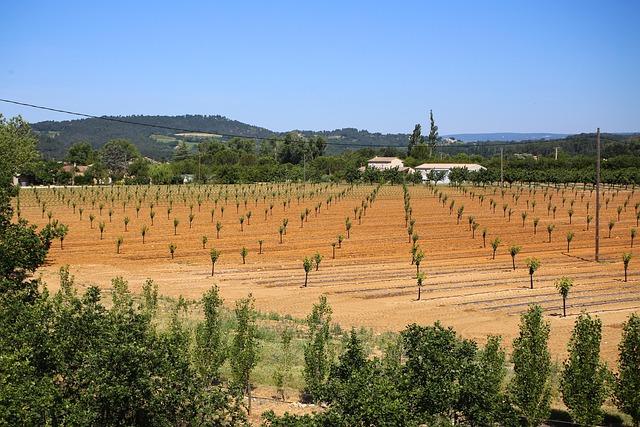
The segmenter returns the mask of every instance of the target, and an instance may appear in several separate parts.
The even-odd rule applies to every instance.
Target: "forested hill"
[[[162,128],[166,127],[212,133],[216,135],[235,135],[254,138],[283,137],[284,134],[244,123],[221,116],[186,115],[184,116],[130,116],[106,117],[115,119],[145,124],[150,126],[142,126],[114,121],[107,121],[95,118],[64,121],[45,121],[32,124],[33,129],[40,135],[40,151],[48,158],[62,158],[71,144],[82,141],[88,142],[96,149],[112,139],[127,139],[137,146],[143,155],[157,159],[170,158],[176,145],[182,140],[189,142],[197,142],[211,136]],[[297,131],[306,136],[321,135],[330,143],[327,152],[336,153],[348,148],[360,149],[364,146],[383,147],[406,147],[409,134],[390,134],[374,133],[353,128],[346,128],[330,131]],[[151,127],[155,125],[163,127]]]
[[[46,121],[31,124],[40,137],[40,150],[47,158],[62,159],[71,144],[82,141],[90,143],[96,150],[111,139],[126,139],[135,144],[143,155],[159,160],[172,158],[176,144],[182,141],[193,144],[215,135],[235,135],[252,138],[284,137],[283,134],[217,115],[150,116],[144,115],[129,116],[114,116],[109,118],[149,125],[143,126],[94,118],[63,121]],[[490,134],[463,134],[450,136],[469,144],[457,143],[442,149],[443,153],[453,154],[461,152],[490,156],[500,151],[496,144],[508,144],[518,141],[508,147],[508,152],[524,152],[547,155],[559,146],[565,154],[589,154],[593,146],[591,142],[592,135],[574,135],[563,138],[564,135],[541,133],[532,134],[512,133],[494,133]],[[352,128],[344,128],[330,131],[298,131],[306,136],[320,135],[328,142],[327,153],[335,154],[347,149],[386,147],[406,148],[410,134],[399,133],[395,134],[376,133]],[[611,135],[603,135],[603,147],[614,145],[626,153],[628,143],[637,144],[637,135]],[[207,132],[202,134],[177,130],[178,129]],[[493,140],[493,144],[481,146]],[[476,145],[470,141],[479,141]]]
[[[106,117],[150,125],[144,126],[92,118],[64,121],[45,121],[32,124],[32,128],[40,134],[40,149],[46,157],[62,158],[69,146],[76,142],[82,141],[90,143],[96,149],[113,139],[127,139],[137,146],[143,155],[158,159],[171,157],[174,148],[180,140],[198,140],[203,136],[174,130],[152,127],[156,125],[180,129],[196,130],[218,134],[230,134],[248,137],[273,137],[275,133],[267,129],[247,124],[218,115],[213,116],[197,115],[171,116],[155,116],[138,115],[130,116]]]

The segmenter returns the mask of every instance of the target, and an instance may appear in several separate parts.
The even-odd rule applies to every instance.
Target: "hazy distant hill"
[[[40,149],[47,157],[62,158],[71,144],[80,141],[89,142],[94,148],[98,148],[111,139],[121,138],[129,140],[137,146],[143,155],[158,159],[167,159],[172,156],[173,150],[180,140],[196,142],[208,137],[199,133],[211,133],[217,135],[236,135],[246,137],[280,137],[284,134],[226,118],[218,115],[150,116],[134,116],[112,117],[112,118],[146,124],[142,126],[92,118],[64,121],[45,121],[32,124],[34,130],[40,134]],[[353,128],[345,128],[329,131],[297,131],[307,136],[321,135],[329,142],[328,153],[335,153],[347,149],[357,149],[367,147],[406,147],[410,135],[401,133],[397,134],[374,133]],[[497,141],[501,142],[540,141],[563,139],[568,135],[545,133],[469,133],[446,135],[464,142],[478,142]],[[168,129],[155,126],[162,126],[172,128]]]
[[[568,134],[548,133],[518,133],[507,132],[503,133],[474,133],[452,134],[447,136],[461,141],[468,142],[502,141],[518,141],[543,140],[560,139],[568,136]]]

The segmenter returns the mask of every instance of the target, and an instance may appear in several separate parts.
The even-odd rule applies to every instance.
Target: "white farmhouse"
[[[473,172],[485,169],[484,167],[478,164],[449,163],[423,163],[415,168],[416,172],[421,173],[423,182],[428,180],[428,174],[432,171],[440,171],[445,173],[443,180],[439,181],[445,184],[449,184],[449,174],[453,168],[465,168],[468,170]]]

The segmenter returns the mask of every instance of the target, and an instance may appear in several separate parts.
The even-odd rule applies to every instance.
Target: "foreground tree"
[[[514,366],[514,376],[509,384],[509,392],[518,413],[529,427],[539,426],[549,415],[551,394],[551,360],[548,348],[549,324],[544,321],[542,307],[533,304],[521,317],[519,336],[514,340],[512,357]]]
[[[560,385],[563,401],[577,424],[586,426],[599,425],[602,420],[602,413],[601,408],[607,396],[607,385],[609,373],[605,365],[600,361],[601,321],[583,313],[577,318],[568,347],[569,358],[565,361],[561,376]]]
[[[223,301],[219,295],[219,290],[217,286],[212,286],[202,297],[201,301],[203,308],[205,320],[197,326],[195,335],[196,343],[196,349],[195,354],[198,367],[202,376],[206,379],[208,384],[218,384],[220,381],[220,369],[226,359],[228,352],[222,327],[223,320],[221,316],[223,308]]]
[[[640,426],[640,315],[633,313],[623,327],[622,337],[618,348],[619,352],[618,371],[616,378],[614,393],[616,406],[623,412],[629,415],[632,418],[634,427]]]
[[[318,402],[322,399],[326,382],[331,364],[330,347],[330,329],[331,315],[332,311],[327,302],[326,296],[322,295],[318,303],[313,306],[311,314],[306,319],[308,331],[307,341],[304,350],[304,363],[303,376],[305,383],[303,394],[304,399],[310,401]]]
[[[231,370],[232,374],[233,386],[241,390],[248,398],[248,404],[247,408],[249,415],[251,412],[252,399],[251,388],[251,372],[255,367],[259,358],[259,345],[257,337],[256,314],[254,307],[253,297],[250,293],[248,298],[237,301],[235,311],[237,326],[230,352]]]

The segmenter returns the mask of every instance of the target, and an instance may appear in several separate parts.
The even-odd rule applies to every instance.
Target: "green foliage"
[[[211,384],[216,384],[220,382],[220,369],[227,357],[227,348],[222,328],[221,312],[223,300],[219,296],[219,288],[215,285],[203,295],[201,300],[205,317],[205,321],[197,325],[195,336],[196,346],[195,357],[197,366],[203,378]]]
[[[582,425],[599,425],[602,420],[602,412],[601,407],[607,397],[607,385],[609,373],[605,365],[600,361],[601,321],[596,318],[592,318],[587,314],[581,314],[576,321],[572,335],[568,345],[569,358],[565,361],[560,383],[560,389],[562,393],[563,401],[569,410],[575,423]]]
[[[513,403],[518,413],[525,421],[527,426],[538,426],[549,415],[551,394],[551,360],[548,348],[548,342],[550,326],[544,321],[542,307],[533,304],[521,317],[520,330],[519,336],[514,340],[512,357],[514,366],[514,376],[509,384],[509,392]]]
[[[403,381],[402,386],[412,412],[425,421],[433,420],[438,416],[449,416],[458,399],[459,393],[459,373],[471,361],[476,347],[472,343],[458,339],[454,330],[450,328],[445,328],[437,322],[434,326],[424,327],[413,324],[408,326],[402,333],[404,353],[406,361],[403,370]]]
[[[13,176],[22,172],[34,164],[39,157],[39,155],[36,149],[37,143],[37,138],[32,132],[29,124],[20,117],[15,117],[11,119],[7,120],[0,113],[0,187],[8,190]]]
[[[95,154],[93,148],[89,143],[85,142],[78,142],[71,145],[68,150],[65,159],[65,161],[71,164],[80,165],[88,165],[94,162],[95,158]]]
[[[254,307],[253,297],[250,293],[248,298],[242,299],[236,302],[235,314],[237,322],[237,327],[229,353],[231,368],[233,385],[249,396],[251,396],[251,372],[255,367],[259,358],[259,345],[257,340],[256,313]]]
[[[321,400],[324,394],[324,388],[329,372],[331,366],[330,335],[330,324],[332,311],[327,301],[326,296],[322,295],[318,303],[313,305],[312,311],[306,320],[308,331],[307,342],[304,349],[304,368],[303,375],[305,382],[305,387],[303,391],[303,399],[317,402]]]
[[[287,325],[281,332],[281,337],[282,351],[275,371],[274,372],[274,381],[279,395],[282,400],[285,400],[286,396],[285,388],[290,384],[291,378],[291,367],[292,363],[291,344],[294,334],[292,329]]]
[[[631,416],[633,420],[634,426],[640,426],[640,315],[634,313],[629,317],[628,321],[624,323],[623,328],[622,337],[618,348],[619,352],[618,373],[616,378],[614,394],[616,405],[621,411]]]
[[[101,163],[109,170],[112,175],[118,178],[123,176],[128,169],[128,162],[141,156],[137,148],[127,140],[111,140],[102,147],[100,154]]]
[[[243,424],[244,416],[232,398],[221,388],[202,383],[189,362],[189,335],[182,326],[176,314],[169,329],[161,332],[155,329],[146,310],[141,311],[135,307],[126,281],[114,278],[111,309],[103,307],[99,288],[89,287],[81,297],[76,294],[72,278],[64,268],[61,274],[61,290],[53,296],[45,292],[30,300],[25,300],[23,292],[3,293],[0,297],[0,359],[12,362],[0,364],[0,422],[9,425],[172,425],[208,423],[215,419],[219,425]]]

